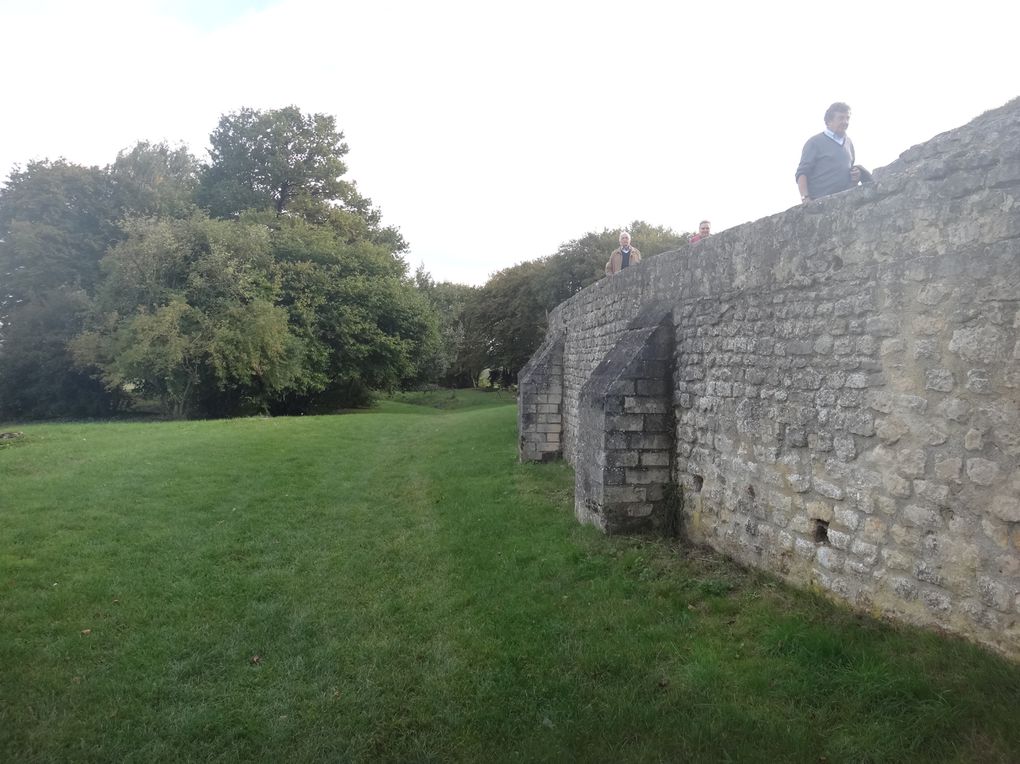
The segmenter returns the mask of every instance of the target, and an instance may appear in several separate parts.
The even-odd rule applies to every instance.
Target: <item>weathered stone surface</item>
[[[1005,349],[1007,338],[1005,332],[995,326],[985,326],[977,328],[964,328],[955,330],[949,344],[949,350],[967,361],[988,364],[1003,360],[1005,356]]]
[[[967,459],[966,470],[968,478],[974,483],[984,486],[989,486],[996,482],[1000,473],[999,467],[996,462],[980,458]]]
[[[927,371],[925,375],[925,388],[930,390],[942,392],[951,392],[954,386],[954,379],[951,371],[944,368],[935,368]]]
[[[961,633],[1020,658],[1020,629],[1007,627],[1020,607],[1020,290],[1020,184],[1020,99],[909,152],[875,173],[876,183],[717,234],[693,248],[663,254],[582,291],[550,313],[547,342],[520,374],[520,458],[543,460],[563,455],[575,468],[577,516],[608,531],[664,530],[672,479],[683,487],[677,527],[693,540],[710,545],[750,566],[765,566],[800,584],[814,583],[854,606],[899,613]]]
[[[1005,522],[1016,523],[1020,523],[1020,500],[1016,496],[1008,495],[1001,495],[994,497],[991,503],[991,511],[994,516]]]

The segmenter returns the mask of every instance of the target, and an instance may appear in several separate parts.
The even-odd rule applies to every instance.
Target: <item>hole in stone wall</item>
[[[815,519],[814,540],[816,543],[827,544],[829,543],[828,536],[828,522],[820,519]]]
[[[755,498],[756,494],[754,486],[749,484],[746,489],[747,493],[751,499]]]
[[[833,256],[831,263],[832,270],[838,270],[842,268],[844,263],[842,259],[837,256]]]
[[[697,475],[692,475],[693,485],[693,489],[695,493],[700,493],[702,490],[704,482],[704,477]]]

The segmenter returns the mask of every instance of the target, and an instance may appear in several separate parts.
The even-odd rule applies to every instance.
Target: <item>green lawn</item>
[[[605,761],[1004,761],[1020,760],[1020,668],[959,641],[879,623],[735,567],[702,550],[680,550],[658,541],[603,537],[572,519],[572,474],[566,465],[517,465],[514,399],[506,394],[472,393],[445,405],[442,392],[386,402],[372,412],[339,416],[198,422],[23,425],[24,439],[0,449],[0,761]]]

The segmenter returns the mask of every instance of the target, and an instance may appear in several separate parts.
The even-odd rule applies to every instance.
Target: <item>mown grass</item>
[[[0,761],[1016,761],[1020,745],[1020,667],[957,640],[875,622],[699,551],[647,540],[604,537],[572,520],[572,474],[565,465],[516,465],[514,407],[468,398],[452,412],[402,401],[384,402],[374,414],[203,422],[20,426],[26,436],[0,453]]]

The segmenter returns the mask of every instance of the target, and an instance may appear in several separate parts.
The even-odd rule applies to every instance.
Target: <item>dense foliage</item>
[[[251,412],[301,412],[329,406],[364,404],[372,390],[416,383],[436,376],[441,327],[435,309],[410,278],[401,253],[406,247],[397,230],[382,226],[380,213],[344,176],[347,147],[332,117],[288,108],[269,111],[246,109],[223,117],[211,137],[210,163],[202,164],[182,148],[140,143],[105,168],[76,166],[62,160],[35,162],[13,172],[0,197],[0,417],[102,416],[133,400],[156,400],[172,416],[220,416]]]
[[[466,355],[477,368],[489,368],[491,377],[500,383],[513,383],[520,369],[540,345],[546,331],[548,313],[557,305],[604,276],[604,267],[609,255],[618,245],[619,231],[607,229],[564,243],[554,255],[510,267],[495,274],[465,305],[464,322],[467,328]],[[634,243],[645,259],[675,249],[688,242],[688,234],[678,234],[669,229],[635,220],[629,228]]]
[[[259,412],[288,414],[367,404],[373,391],[433,384],[455,387],[477,385],[485,369],[496,384],[510,384],[543,338],[551,308],[602,277],[605,260],[617,244],[617,231],[603,230],[563,244],[555,254],[498,271],[483,288],[433,280],[422,266],[412,277],[401,254],[407,247],[398,230],[382,225],[380,211],[345,177],[348,147],[332,116],[286,108],[266,111],[247,109],[223,116],[210,137],[210,160],[203,164],[182,147],[141,142],[105,167],[82,167],[62,160],[33,162],[13,172],[0,193],[0,419],[104,416],[141,401],[157,402],[166,416],[213,417]],[[629,229],[645,258],[684,244],[688,236],[636,220]]]

